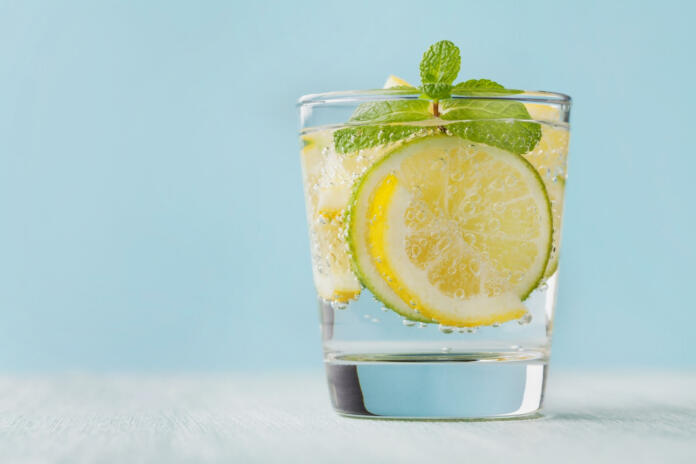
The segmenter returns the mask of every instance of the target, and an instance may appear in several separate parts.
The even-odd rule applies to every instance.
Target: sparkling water
[[[388,303],[377,298],[356,277],[346,241],[345,209],[352,197],[355,184],[390,148],[346,154],[337,153],[332,144],[331,133],[342,126],[307,127],[301,134],[305,145],[302,156],[314,278],[318,294],[324,356],[331,399],[336,410],[345,415],[381,417],[442,418],[487,418],[531,415],[537,412],[541,406],[549,356],[558,273],[554,264],[553,272],[542,280],[523,302],[526,313],[517,319],[480,326],[462,326],[422,322],[407,318],[390,309]],[[542,121],[542,140],[527,160],[533,165],[547,189],[552,215],[561,217],[566,172],[567,126],[563,120],[554,122]],[[557,259],[560,243],[560,219],[554,229],[550,262]],[[516,179],[501,179],[501,189],[511,188]],[[556,118],[567,118],[559,111]]]

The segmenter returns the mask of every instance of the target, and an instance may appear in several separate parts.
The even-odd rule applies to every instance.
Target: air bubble
[[[418,324],[418,328],[425,328],[429,325],[428,324],[423,322],[419,322]]]
[[[344,302],[336,301],[331,301],[330,306],[335,310],[344,310],[348,308],[348,303]]]
[[[452,348],[448,347],[442,347],[441,350],[443,353],[450,353],[452,350]]]
[[[500,327],[501,324],[498,322],[496,322],[492,324],[492,327],[496,327],[494,328]]]
[[[411,248],[411,256],[413,257],[417,257],[419,256],[421,252],[421,248],[417,245],[413,245]]]
[[[481,271],[480,267],[480,263],[479,263],[475,261],[471,261],[468,266],[470,271],[473,275],[478,277],[479,276]]]
[[[382,306],[381,309],[382,312],[388,312],[389,310],[386,306]]]
[[[478,327],[469,327],[466,329],[468,333],[472,334],[477,332],[478,331]]]
[[[372,317],[371,322],[375,323],[379,323],[381,321],[377,318],[373,318]]]
[[[403,325],[408,327],[412,327],[416,325],[416,322],[408,319],[403,319],[402,322]]]
[[[547,283],[545,282],[544,282],[537,288],[541,291],[545,291],[549,288]]]
[[[449,326],[441,325],[439,325],[439,331],[445,334],[449,334],[453,332],[454,330],[454,328]]]
[[[531,313],[527,313],[519,319],[518,322],[519,325],[525,325],[531,323],[532,319],[532,317]]]

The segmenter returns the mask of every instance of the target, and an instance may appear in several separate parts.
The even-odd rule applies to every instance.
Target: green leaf
[[[482,120],[457,123],[447,125],[447,130],[453,134],[462,138],[475,142],[482,143],[509,151],[516,154],[523,154],[533,150],[541,137],[541,130],[540,125],[536,123],[517,121],[484,121]]]
[[[448,99],[440,102],[440,117],[444,120],[461,122],[447,125],[447,129],[454,134],[463,138],[501,148],[517,154],[523,154],[532,150],[541,138],[541,124],[527,121],[532,119],[524,104],[514,101],[504,100],[458,99]]]
[[[337,153],[348,153],[380,145],[391,143],[405,138],[424,130],[422,127],[398,125],[386,125],[378,126],[361,126],[349,127],[337,130],[334,134],[334,142]]]
[[[432,83],[428,84],[423,84],[422,89],[423,93],[429,97],[436,100],[444,99],[450,97],[451,93],[452,86],[450,84],[442,83]]]
[[[406,85],[398,85],[396,86],[392,86],[385,89],[388,90],[401,90],[415,91],[419,90],[414,87]]]
[[[425,100],[394,100],[392,101],[383,101],[364,103],[357,107],[350,119],[351,122],[382,123],[407,122],[424,120],[434,117],[429,111],[429,102]]]
[[[472,79],[467,81],[456,84],[452,89],[452,95],[469,96],[500,96],[523,93],[519,90],[509,89],[494,81],[486,79]]]
[[[524,105],[520,102],[502,99],[458,99],[447,99],[440,102],[440,118],[447,120],[463,120],[494,119],[521,119],[530,120],[531,117]]]
[[[420,73],[423,91],[430,97],[436,99],[448,97],[451,87],[459,72],[461,64],[460,51],[452,42],[446,40],[438,42],[431,46],[424,54],[420,66]]]

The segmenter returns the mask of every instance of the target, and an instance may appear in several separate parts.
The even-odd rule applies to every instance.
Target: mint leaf
[[[539,124],[535,123],[516,121],[471,121],[449,124],[447,128],[451,133],[464,139],[497,147],[520,155],[531,151],[536,145],[541,137],[541,129]]]
[[[494,81],[486,79],[473,79],[456,84],[452,89],[452,95],[471,96],[499,96],[522,93],[521,91],[512,89],[507,89],[500,84]]]
[[[456,78],[459,72],[461,64],[460,51],[452,42],[446,40],[438,42],[431,46],[424,54],[420,64],[420,73],[423,92],[431,98],[436,99],[446,98],[450,95],[451,85]]]
[[[421,127],[400,125],[390,125],[396,123],[419,121],[434,118],[429,109],[430,101],[417,99],[419,100],[403,100],[383,101],[364,103],[358,106],[348,122],[368,124],[368,125],[349,127],[338,130],[334,133],[334,143],[338,153],[348,153],[363,149],[394,142],[400,140],[423,130]]]
[[[428,119],[434,116],[429,111],[429,102],[425,100],[394,100],[392,101],[383,101],[364,103],[357,107],[350,119],[351,122],[386,123],[418,121]]]
[[[450,84],[442,83],[432,83],[428,84],[422,84],[422,92],[432,99],[437,100],[451,97],[450,96],[452,87]]]
[[[440,102],[440,117],[444,120],[455,121],[460,120],[461,122],[447,125],[447,129],[455,135],[476,142],[483,143],[510,151],[517,154],[523,154],[532,150],[541,138],[541,125],[535,122],[519,121],[532,119],[524,104],[515,101],[501,100],[486,100],[448,99]]]
[[[398,85],[396,86],[392,86],[384,89],[387,90],[401,90],[415,91],[419,90],[414,87],[406,85]]]
[[[454,99],[441,100],[440,105],[441,118],[447,120],[467,120],[490,119],[523,119],[528,120],[532,118],[524,105],[520,102],[501,99]]]
[[[334,142],[337,153],[348,153],[380,145],[391,143],[405,138],[424,130],[422,127],[398,125],[385,125],[381,126],[359,126],[343,128],[334,132]]]

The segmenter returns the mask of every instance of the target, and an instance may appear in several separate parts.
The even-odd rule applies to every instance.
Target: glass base
[[[455,355],[447,360],[439,360],[435,354],[432,361],[420,356],[418,360],[396,362],[354,361],[326,361],[326,369],[331,400],[335,409],[339,414],[367,418],[464,420],[489,419],[526,418],[537,414],[542,405],[547,368],[546,360],[524,361],[492,361],[489,355],[478,361],[474,355],[462,356],[459,361]]]

